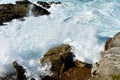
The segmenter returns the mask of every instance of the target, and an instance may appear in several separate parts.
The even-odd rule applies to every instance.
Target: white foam
[[[114,7],[113,5],[109,5],[106,10],[103,10],[103,5],[101,2],[99,5],[101,6],[95,5],[99,3],[97,3],[97,2],[80,4],[68,2],[63,2],[62,4],[56,5],[52,5],[52,6],[49,10],[52,14],[48,16],[42,16],[36,17],[32,16],[28,17],[25,18],[25,21],[14,20],[7,25],[3,26],[0,27],[0,45],[1,43],[0,47],[0,60],[0,76],[3,76],[7,71],[12,70],[12,65],[8,66],[15,60],[16,60],[28,70],[26,74],[28,75],[26,76],[32,76],[38,78],[39,75],[35,74],[41,73],[45,74],[51,72],[49,71],[50,65],[50,64],[45,67],[41,67],[43,66],[39,65],[39,60],[42,56],[42,55],[46,53],[49,49],[64,43],[66,44],[70,44],[72,46],[72,50],[76,56],[75,60],[76,59],[90,63],[94,63],[100,59],[100,54],[98,53],[102,50],[104,42],[101,39],[102,43],[98,43],[98,38],[97,36],[105,37],[109,37],[115,34],[119,29],[118,24],[119,26],[119,18],[111,17],[113,16],[109,15],[113,11],[109,11],[110,6],[113,6],[112,8]],[[106,22],[106,20],[110,20],[109,21],[114,23],[114,25],[112,25]],[[47,67],[49,69],[46,71]],[[109,3],[105,4],[108,5]],[[120,5],[115,5],[118,6]],[[118,21],[113,21],[116,20]],[[112,27],[115,26],[117,27]]]

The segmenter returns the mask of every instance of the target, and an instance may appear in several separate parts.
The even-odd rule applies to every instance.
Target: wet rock
[[[49,15],[51,13],[45,9],[41,7],[36,5],[36,4],[29,2],[31,1],[25,0],[23,1],[16,1],[16,4],[24,6],[29,8],[30,6],[30,5],[34,7],[31,9],[31,10],[34,15],[34,16],[43,15]]]
[[[45,9],[41,7],[36,5],[36,4],[29,2],[31,1],[25,0],[23,1],[16,1],[16,4],[26,7],[29,9],[30,5],[33,6],[31,10],[34,16],[43,15],[49,15],[51,13]]]
[[[50,76],[48,76],[42,79],[44,79],[50,77],[50,78],[54,78],[54,80],[85,80],[90,78],[91,74],[91,65],[86,63],[81,62],[77,60],[75,61],[72,59],[75,57],[73,53],[71,51],[71,46],[67,45],[63,45],[56,47],[48,51],[40,61],[42,64],[49,63],[51,63],[52,67],[51,66],[52,75]],[[52,79],[48,79],[46,80],[50,80]]]
[[[33,78],[29,79],[32,80],[36,80]]]
[[[41,5],[42,7],[47,8],[47,9],[51,7],[52,4],[61,4],[61,2],[47,2],[41,1],[37,1],[37,4]]]
[[[5,77],[0,77],[0,80],[14,80],[16,79]]]
[[[43,80],[56,80],[54,77],[46,76],[43,78],[41,79]]]
[[[33,7],[32,10],[31,10],[34,15],[34,16],[45,15],[49,15],[50,13],[50,12],[43,8],[34,4],[33,3]]]
[[[10,4],[12,3],[8,4],[0,4],[0,25],[1,25],[5,22],[11,21],[12,19],[16,19],[21,18],[29,15],[26,14],[28,14],[30,10],[32,10],[31,11],[34,16],[45,15],[49,15],[50,13],[50,12],[43,8],[39,6],[37,6],[37,5],[26,0],[24,1],[16,1],[16,4]],[[31,4],[33,6],[32,9],[31,9],[30,8]]]
[[[56,77],[54,78],[58,79],[59,75],[63,72],[67,70],[72,66],[73,66],[73,57],[74,57],[71,51],[71,47],[68,45],[61,45],[61,46],[54,48],[48,51],[41,60],[41,62],[42,64],[51,62],[51,66],[52,64],[51,70],[53,73],[52,77]]]
[[[49,4],[61,4],[61,2],[49,2]]]
[[[41,5],[42,7],[47,8],[47,9],[51,7],[49,3],[41,1],[37,1],[37,4]]]
[[[22,68],[24,67],[20,65],[15,61],[14,60],[13,65],[16,70],[16,74],[17,80],[25,80],[26,78],[26,74],[25,76],[26,69]]]
[[[24,0],[20,1],[16,1],[16,4],[33,4],[29,1],[27,0]]]
[[[19,5],[9,4],[4,4],[0,5],[0,23],[7,22],[15,18],[19,18],[25,16],[27,11],[27,8],[24,7]]]
[[[107,46],[105,50],[105,51],[102,52],[102,58],[98,63],[94,64],[93,68],[92,69],[92,76],[93,80],[120,80],[120,32],[118,33],[112,38],[111,38],[107,41],[105,46]]]

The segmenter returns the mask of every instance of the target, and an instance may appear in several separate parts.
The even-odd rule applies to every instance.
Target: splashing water
[[[28,70],[27,72],[27,76],[31,76],[35,77],[37,76],[33,74],[37,74],[42,71],[43,67],[42,70],[39,63],[39,60],[42,56],[44,54],[51,48],[64,43],[72,46],[72,53],[73,51],[76,57],[75,59],[78,59],[84,62],[93,63],[97,62],[100,58],[100,56],[99,52],[102,51],[105,41],[110,37],[111,37],[120,30],[120,17],[119,15],[120,11],[120,7],[119,0],[111,1],[113,0],[62,0],[58,0],[64,2],[61,4],[57,5],[53,4],[49,10],[52,14],[48,16],[41,16],[37,17],[31,16],[32,14],[30,13],[30,17],[25,17],[25,21],[14,20],[6,24],[8,24],[9,25],[1,26],[0,27],[0,57],[0,76],[4,76],[4,74],[8,72],[13,69],[12,68],[10,64],[15,60],[19,62],[21,64]],[[7,2],[7,1],[12,2],[11,0],[3,0],[5,1],[0,1],[0,3]],[[50,0],[45,0],[48,1],[52,1]],[[47,72],[42,72],[45,73]]]

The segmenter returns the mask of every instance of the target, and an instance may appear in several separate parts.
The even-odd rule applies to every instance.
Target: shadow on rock
[[[52,67],[51,68],[52,74],[50,77],[49,75],[44,77],[42,80],[53,80],[51,79],[56,80],[86,80],[90,78],[91,76],[91,71],[92,65],[90,64],[84,63],[80,61],[76,60],[74,62],[73,58],[75,57],[73,53],[71,51],[71,46],[67,45],[62,45],[57,47],[56,47],[48,51],[40,61],[43,64],[48,63],[50,62]]]

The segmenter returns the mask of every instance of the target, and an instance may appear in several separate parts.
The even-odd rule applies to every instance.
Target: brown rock
[[[105,50],[106,50],[110,49],[112,41],[112,38],[110,38],[107,42],[106,40],[105,46]]]
[[[67,70],[72,66],[73,66],[73,57],[74,57],[72,53],[71,52],[71,47],[68,45],[61,45],[61,46],[54,48],[48,51],[41,60],[42,65],[43,63],[47,63],[51,62],[52,67],[51,68],[52,73],[53,71],[53,75],[51,75],[57,79],[61,73]]]
[[[25,76],[26,69],[22,68],[24,67],[20,65],[15,61],[14,60],[13,65],[16,70],[16,75],[18,80],[25,80],[26,78],[26,74]]]
[[[41,79],[43,80],[56,80],[54,77],[46,76],[43,78]]]
[[[79,68],[75,67],[71,68],[67,71],[62,74],[60,80],[88,80],[91,76],[91,68],[90,68],[86,66],[87,67]]]
[[[75,61],[73,61],[74,56],[72,52],[71,51],[71,47],[68,45],[63,45],[56,47],[48,51],[41,60],[40,62],[43,64],[46,63],[51,63],[52,67],[51,66],[52,75],[50,76],[48,76],[44,78],[42,78],[46,80],[50,80],[52,79],[50,78],[54,78],[54,80],[85,80],[90,78],[91,72],[91,65],[86,63],[81,62],[77,60]],[[51,79],[45,79],[45,78],[49,78]]]
[[[39,6],[38,6],[35,4],[28,1],[16,1],[16,4],[0,4],[0,25],[1,25],[5,22],[11,21],[13,19],[21,18],[27,16],[26,14],[28,13],[30,9],[30,5],[33,5],[33,8],[31,10],[34,16],[45,15],[49,15],[50,13],[50,12],[43,8]]]

